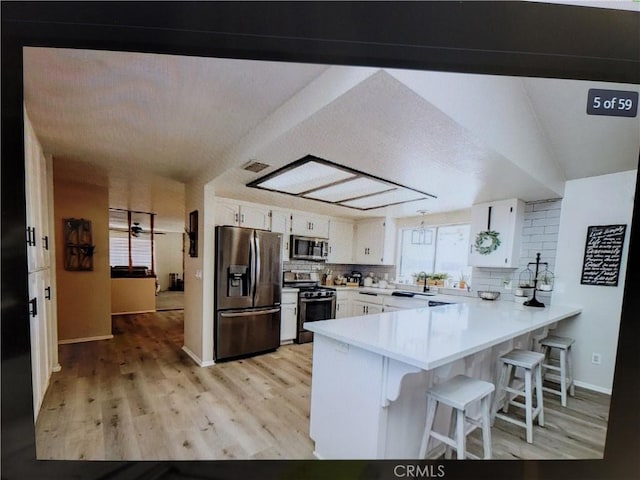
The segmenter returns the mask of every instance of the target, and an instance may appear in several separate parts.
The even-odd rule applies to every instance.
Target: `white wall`
[[[213,364],[213,288],[214,266],[214,230],[213,203],[214,193],[212,188],[199,182],[194,182],[186,186],[185,213],[185,224],[188,224],[189,212],[195,210],[199,211],[198,257],[191,257],[187,254],[185,258],[185,267],[184,280],[185,286],[184,307],[184,343],[183,350],[192,357],[195,362],[202,366],[207,366]]]
[[[615,363],[627,258],[636,176],[637,170],[570,181],[566,183],[560,220],[553,299],[556,304],[580,304],[583,308],[582,315],[558,323],[557,334],[569,336],[575,339],[574,352],[576,384],[604,392],[611,393]],[[587,230],[589,225],[627,224],[627,228],[620,274],[620,280],[617,287],[581,285],[580,281]],[[601,365],[591,364],[591,356],[593,352],[601,354]]]
[[[178,273],[180,278],[182,278],[183,272],[183,233],[170,232],[168,233],[154,235],[155,245],[155,251],[156,273],[161,290],[168,290],[170,283],[169,273]]]

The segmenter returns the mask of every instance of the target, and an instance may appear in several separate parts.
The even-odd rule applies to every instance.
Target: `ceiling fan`
[[[131,233],[132,236],[137,237],[141,234],[143,230],[140,226],[139,222],[134,222],[130,229]]]

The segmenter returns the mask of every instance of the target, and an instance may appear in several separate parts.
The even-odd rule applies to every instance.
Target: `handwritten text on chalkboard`
[[[626,225],[610,225],[606,226],[589,226],[588,228],[581,279],[581,284],[590,285],[617,286],[618,284]]]

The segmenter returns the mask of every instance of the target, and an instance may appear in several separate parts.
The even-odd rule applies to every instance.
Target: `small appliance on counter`
[[[363,276],[361,272],[357,271],[352,271],[349,275],[347,281],[349,283],[353,284],[357,283],[358,287],[363,285]]]

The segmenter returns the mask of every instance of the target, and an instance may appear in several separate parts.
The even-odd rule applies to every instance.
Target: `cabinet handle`
[[[244,223],[245,222],[245,218],[244,214],[241,214],[241,223]]]
[[[338,303],[336,306],[336,311],[339,311],[340,310],[340,306]]]
[[[294,307],[294,315],[297,316],[297,307]]]
[[[329,253],[333,252],[332,251],[332,247],[330,245],[329,247]]]
[[[44,248],[45,250],[49,250],[49,240],[48,236],[46,236],[42,238],[42,239],[44,243]]]
[[[30,310],[29,312],[32,317],[36,317],[37,315],[37,297],[35,297],[29,301],[29,303],[31,306]]]
[[[469,251],[470,254],[474,253],[473,252],[473,245],[470,244]]]
[[[492,210],[492,206],[489,206],[488,209],[487,227],[487,230],[491,230],[491,220]]]
[[[27,245],[30,246],[34,246],[36,245],[35,232],[35,227],[27,227]]]
[[[50,300],[51,300],[51,287],[49,286],[45,288],[45,299]]]
[[[238,213],[235,213],[235,222],[237,223],[239,221],[239,217]]]

